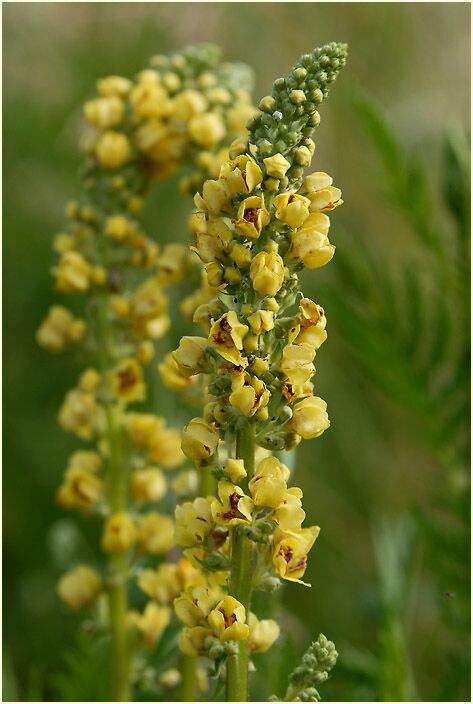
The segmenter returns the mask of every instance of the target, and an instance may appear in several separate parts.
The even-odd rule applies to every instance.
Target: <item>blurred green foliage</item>
[[[469,6],[465,3],[179,3],[5,3],[4,8],[4,284],[5,378],[4,547],[4,700],[82,700],[103,698],[101,671],[106,644],[77,628],[81,618],[66,611],[55,597],[55,579],[75,556],[95,560],[98,527],[61,512],[52,500],[74,440],[60,432],[54,421],[62,398],[79,373],[73,355],[51,356],[36,347],[33,334],[54,296],[49,275],[52,235],[61,229],[63,205],[78,189],[80,110],[97,77],[113,73],[131,75],[144,66],[149,56],[200,41],[214,41],[224,47],[225,59],[249,61],[256,70],[256,96],[266,94],[273,80],[303,52],[332,39],[348,41],[351,55],[346,71],[323,110],[314,168],[331,172],[347,203],[332,218],[332,241],[338,245],[335,259],[327,268],[305,275],[305,291],[327,309],[329,340],[318,355],[317,392],[328,401],[333,427],[320,439],[300,445],[297,457],[298,482],[303,487],[308,520],[323,526],[307,575],[314,588],[287,587],[275,606],[288,634],[269,658],[255,657],[254,694],[260,698],[285,692],[288,676],[309,644],[321,631],[335,642],[340,657],[321,694],[327,700],[469,700],[469,493],[467,469],[469,453],[469,147],[465,129],[469,121]],[[154,191],[144,214],[147,230],[161,242],[185,238],[185,218],[190,206],[171,180]],[[153,404],[166,408],[178,426],[191,413],[155,380]],[[160,350],[175,346],[186,325],[175,309],[173,327]],[[190,280],[175,298],[193,288]]]

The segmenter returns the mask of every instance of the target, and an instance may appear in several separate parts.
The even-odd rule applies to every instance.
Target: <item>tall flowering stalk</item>
[[[145,366],[154,358],[154,341],[164,334],[170,325],[166,287],[179,281],[189,270],[191,260],[184,247],[174,244],[161,248],[143,232],[138,217],[152,182],[166,178],[179,167],[184,167],[181,189],[193,194],[205,178],[217,172],[228,153],[228,145],[241,131],[254,109],[243,85],[249,82],[249,71],[241,65],[218,64],[218,50],[206,45],[165,57],[153,57],[152,67],[141,72],[134,81],[114,75],[97,82],[98,96],[84,104],[84,114],[89,127],[82,141],[88,156],[83,169],[83,192],[80,199],[67,205],[67,228],[53,239],[57,261],[53,273],[58,293],[81,295],[82,312],[79,317],[63,306],[53,306],[37,332],[38,342],[53,353],[78,344],[88,365],[76,385],[66,396],[59,413],[59,426],[91,445],[72,454],[56,499],[63,506],[104,520],[101,547],[108,559],[102,574],[92,566],[80,565],[59,579],[58,595],[72,608],[91,606],[104,588],[108,600],[112,666],[112,700],[126,701],[132,698],[131,683],[137,674],[130,657],[143,647],[154,648],[171,619],[170,601],[174,591],[192,583],[197,571],[185,560],[157,581],[139,566],[146,566],[147,556],[164,556],[173,545],[173,518],[156,509],[169,493],[168,479],[162,470],[173,472],[186,460],[180,448],[180,432],[166,426],[164,419],[149,413],[130,413],[130,405],[146,400]],[[130,580],[138,574],[139,587],[154,597],[142,613],[129,610],[128,589]],[[173,476],[173,487],[179,492],[179,476]]]
[[[215,660],[217,668],[225,662],[227,701],[247,701],[249,653],[266,651],[278,637],[280,627],[272,620],[259,621],[250,610],[252,591],[276,589],[282,579],[301,584],[307,565],[307,556],[319,533],[318,526],[303,527],[302,489],[288,486],[290,471],[272,452],[294,448],[302,439],[318,437],[330,426],[326,403],[314,393],[312,381],[316,351],[326,339],[324,308],[302,295],[298,275],[304,268],[315,269],[329,263],[335,251],[328,237],[330,221],[327,213],[342,203],[340,190],[332,185],[332,178],[322,171],[303,176],[315,150],[312,133],[321,120],[317,110],[346,60],[346,45],[332,43],[303,56],[286,77],[275,80],[272,95],[261,99],[259,112],[248,122],[249,138],[238,138],[230,147],[230,159],[222,165],[218,179],[208,179],[195,199],[197,210],[189,222],[194,238],[193,247],[204,263],[206,276],[193,318],[204,326],[207,337],[185,336],[172,356],[183,376],[205,375],[208,382],[208,400],[202,417],[192,419],[183,431],[182,450],[206,475],[210,471],[218,481],[218,496],[203,496],[176,508],[176,541],[185,548],[186,556],[207,575],[207,587],[187,588],[175,602],[176,613],[185,625],[179,642],[182,652],[192,655],[205,655]]]

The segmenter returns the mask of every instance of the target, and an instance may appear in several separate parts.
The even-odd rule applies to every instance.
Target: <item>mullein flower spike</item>
[[[195,471],[181,468],[187,456],[205,459],[214,452],[218,438],[213,425],[190,423],[181,448],[181,433],[153,414],[130,412],[132,403],[146,401],[147,391],[144,368],[154,358],[154,341],[163,336],[170,326],[166,288],[182,280],[195,265],[196,256],[177,243],[161,247],[144,233],[139,216],[153,182],[165,179],[181,167],[186,167],[179,186],[183,192],[193,196],[206,179],[218,177],[222,163],[229,161],[229,143],[244,138],[246,121],[256,112],[250,100],[251,73],[244,65],[219,64],[219,52],[214,46],[204,45],[170,55],[152,57],[151,65],[132,80],[114,75],[97,81],[97,96],[86,102],[83,110],[87,127],[81,141],[87,157],[82,171],[83,194],[66,208],[67,227],[54,238],[53,248],[58,259],[52,271],[57,293],[81,295],[84,314],[78,317],[63,306],[53,306],[37,332],[37,342],[53,353],[79,344],[91,364],[66,396],[58,415],[61,428],[94,445],[94,450],[73,453],[56,496],[60,506],[104,519],[101,546],[109,559],[105,573],[100,577],[93,569],[83,565],[61,577],[57,589],[64,602],[74,608],[90,606],[102,590],[108,592],[114,689],[110,698],[129,701],[139,659],[132,661],[129,643],[136,643],[136,656],[142,646],[154,649],[170,620],[172,599],[183,589],[202,582],[199,571],[186,559],[168,571],[149,575],[139,569],[144,557],[164,556],[174,544],[174,520],[158,508],[161,501],[168,511],[174,489],[177,496],[196,494]],[[186,345],[178,362],[168,356],[161,365],[183,394],[192,391],[192,375],[197,370],[199,345]],[[142,613],[128,610],[128,583],[138,573],[138,584],[151,599]],[[215,234],[225,242],[225,230],[216,228]],[[190,367],[180,374],[188,357]]]
[[[218,498],[209,496],[176,509],[176,541],[187,549],[187,555],[208,569],[228,563],[227,599],[210,620],[206,615],[181,638],[182,651],[209,655],[215,647],[209,635],[209,627],[238,632],[232,639],[240,642],[236,650],[227,650],[227,699],[247,700],[247,657],[251,626],[247,620],[252,586],[262,587],[280,579],[301,583],[307,566],[307,555],[319,533],[318,526],[303,527],[302,490],[288,486],[289,470],[267,450],[290,450],[302,440],[320,436],[330,425],[326,403],[314,393],[312,381],[316,352],[327,338],[324,308],[301,295],[298,276],[304,266],[313,270],[330,262],[335,250],[328,237],[330,221],[327,214],[342,203],[340,190],[333,186],[331,177],[322,171],[303,176],[316,148],[311,136],[321,120],[317,110],[346,60],[346,45],[332,43],[303,56],[287,77],[276,79],[272,93],[261,100],[258,112],[249,119],[249,139],[239,138],[230,145],[230,159],[221,165],[219,174],[206,181],[194,200],[197,210],[189,220],[193,249],[200,257],[206,270],[200,292],[184,303],[189,316],[203,327],[206,338],[185,339],[172,357],[182,378],[207,378],[208,399],[203,418],[194,418],[184,431],[182,451],[200,467],[210,467],[218,481]],[[275,625],[264,626],[270,646],[277,636]],[[254,461],[259,448],[265,448],[267,457]]]

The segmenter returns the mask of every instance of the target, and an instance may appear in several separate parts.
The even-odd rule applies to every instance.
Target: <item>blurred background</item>
[[[3,17],[4,63],[4,198],[5,449],[4,474],[4,700],[60,700],[93,697],[93,676],[81,677],[81,643],[76,634],[79,619],[65,612],[55,594],[55,581],[70,550],[93,551],[89,529],[54,505],[54,493],[75,441],[56,427],[57,407],[79,373],[73,355],[51,356],[37,347],[33,336],[49,305],[55,301],[50,277],[52,236],[62,228],[64,203],[79,190],[81,104],[92,94],[96,78],[112,73],[130,76],[146,66],[149,56],[203,41],[219,43],[227,60],[246,61],[255,69],[256,99],[269,92],[273,79],[287,71],[300,54],[333,39],[349,42],[349,62],[322,111],[313,168],[328,171],[343,190],[345,205],[333,215],[331,239],[338,251],[330,267],[305,274],[304,291],[326,308],[329,339],[317,356],[316,392],[328,401],[332,427],[318,440],[302,443],[297,454],[297,483],[303,487],[308,520],[322,527],[306,576],[314,587],[287,586],[282,596],[282,616],[291,637],[281,643],[269,663],[262,657],[255,680],[255,699],[283,692],[286,677],[312,638],[322,632],[335,641],[341,658],[330,680],[321,688],[324,700],[469,700],[470,619],[469,608],[469,207],[470,5],[464,3],[5,3]],[[185,221],[191,204],[178,194],[175,180],[155,189],[144,214],[148,231],[159,241],[186,240]],[[180,423],[191,414],[160,387],[159,396]],[[186,323],[176,314],[175,326],[162,347],[174,349]]]

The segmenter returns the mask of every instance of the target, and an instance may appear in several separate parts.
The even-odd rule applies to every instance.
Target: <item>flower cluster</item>
[[[104,587],[109,596],[112,649],[116,654],[116,698],[129,699],[127,663],[127,639],[120,635],[126,627],[135,627],[145,646],[154,647],[172,617],[168,602],[150,600],[142,613],[131,611],[125,624],[128,582],[144,560],[165,555],[174,544],[174,523],[169,513],[176,496],[196,495],[198,477],[193,469],[179,470],[186,458],[180,447],[180,431],[167,427],[164,419],[153,414],[131,412],[130,405],[147,400],[146,367],[155,355],[154,341],[163,336],[170,326],[166,288],[181,281],[195,265],[195,256],[179,243],[161,247],[144,232],[139,217],[151,184],[181,169],[181,190],[193,194],[205,178],[219,172],[221,162],[228,158],[228,144],[244,132],[247,120],[255,113],[248,92],[251,76],[245,65],[219,64],[219,52],[208,44],[169,56],[154,56],[149,67],[132,80],[114,75],[97,81],[97,95],[84,105],[86,129],[81,143],[86,153],[82,197],[66,206],[67,227],[54,238],[53,249],[58,258],[52,272],[58,294],[79,295],[83,312],[80,318],[63,306],[53,306],[37,332],[37,342],[53,353],[78,344],[89,364],[73,389],[67,393],[58,415],[61,427],[94,447],[76,452],[70,458],[56,499],[61,506],[104,519],[100,546],[109,559],[106,573],[101,576],[92,568],[81,564],[59,580],[58,594],[73,609],[91,605]],[[176,593],[188,584],[183,576]]]
[[[207,380],[207,400],[202,416],[192,419],[183,431],[181,449],[201,470],[209,466],[218,482],[217,496],[200,497],[176,508],[176,539],[191,560],[209,570],[229,570],[227,594],[217,607],[206,601],[200,618],[202,641],[199,652],[210,643],[206,639],[212,629],[235,641],[249,637],[245,623],[251,589],[271,589],[282,579],[302,583],[308,554],[319,532],[318,526],[303,527],[302,489],[288,486],[290,471],[272,452],[292,449],[303,439],[319,437],[330,425],[325,401],[314,393],[315,354],[327,337],[325,312],[319,304],[301,295],[298,273],[304,268],[316,269],[330,262],[335,249],[329,240],[329,213],[342,203],[341,192],[324,171],[304,175],[315,149],[311,136],[320,119],[317,109],[346,60],[346,46],[333,43],[302,57],[289,75],[276,81],[272,95],[261,99],[259,112],[248,122],[249,138],[237,138],[230,146],[229,159],[222,164],[217,178],[208,179],[195,197],[196,210],[191,217],[192,248],[204,264],[205,278],[199,295],[189,303],[194,321],[202,325],[206,336],[185,336],[173,354],[174,374],[186,379],[204,375]],[[245,540],[251,547],[246,552],[246,568],[241,563]],[[266,456],[254,458],[257,447],[266,450]]]

